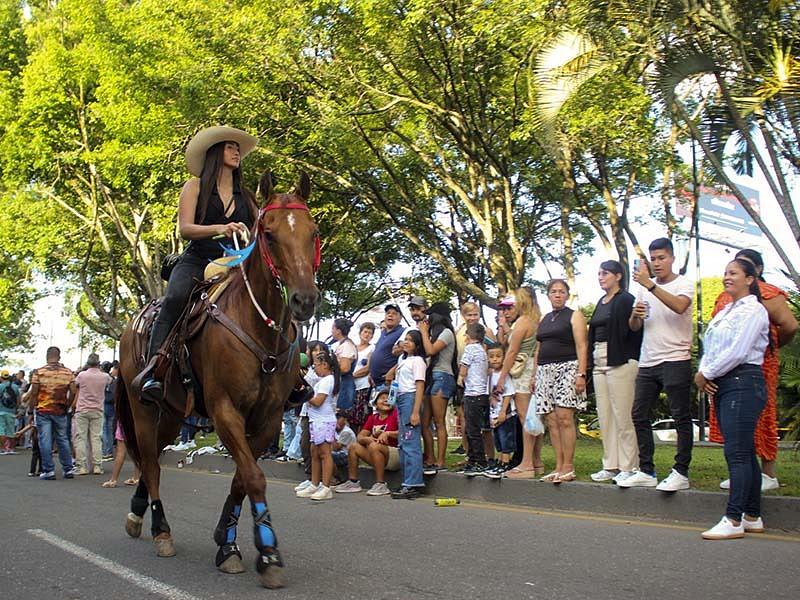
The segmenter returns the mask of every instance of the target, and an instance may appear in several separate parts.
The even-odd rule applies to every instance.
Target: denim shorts
[[[494,428],[493,433],[494,442],[496,451],[502,453],[512,453],[516,451],[516,426],[517,416],[510,416],[501,424]]]
[[[426,391],[426,395],[433,396],[441,393],[442,397],[446,399],[453,397],[456,389],[456,381],[453,375],[440,371],[433,370],[432,375],[432,379],[430,385]]]

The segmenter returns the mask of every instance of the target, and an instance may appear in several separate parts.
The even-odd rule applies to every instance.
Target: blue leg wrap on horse
[[[259,573],[263,573],[270,567],[284,567],[280,553],[277,548],[277,539],[271,524],[271,519],[269,511],[265,503],[251,501],[251,512],[254,518],[254,534],[255,544],[260,554],[256,561],[256,568]]]
[[[156,500],[151,503],[152,519],[151,530],[153,538],[162,533],[170,533],[171,531],[165,517],[162,504],[160,500]]]
[[[271,524],[271,517],[266,503],[256,502],[251,502],[251,509],[254,519],[254,536],[258,550],[265,548],[272,548],[277,547],[277,540]]]
[[[214,532],[214,541],[219,546],[226,544],[232,544],[236,541],[238,522],[241,513],[242,505],[235,500],[229,495],[226,500],[216,528]]]

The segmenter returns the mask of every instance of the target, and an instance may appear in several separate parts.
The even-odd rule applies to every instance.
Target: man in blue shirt
[[[402,316],[400,308],[395,304],[387,304],[385,308],[384,327],[369,360],[369,375],[372,387],[377,387],[385,385],[385,375],[397,362],[397,357],[402,352],[397,342],[401,340],[404,330],[400,322]]]

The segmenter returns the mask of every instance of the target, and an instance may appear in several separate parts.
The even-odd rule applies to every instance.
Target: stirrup
[[[163,398],[163,384],[151,375],[143,384],[141,389],[140,396],[141,400],[147,403],[158,404]]]

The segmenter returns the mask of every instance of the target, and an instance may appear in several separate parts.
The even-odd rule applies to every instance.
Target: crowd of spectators
[[[452,306],[416,295],[407,303],[412,325],[404,328],[399,304],[386,304],[381,324],[362,323],[355,342],[350,336],[354,323],[342,318],[333,321],[330,344],[309,341],[302,373],[311,392],[303,406],[283,414],[283,449],[268,449],[268,457],[301,461],[309,478],[295,488],[297,496],[319,501],[331,500],[336,493],[360,493],[359,463],[373,466],[376,480],[366,494],[411,500],[424,493],[425,479],[447,469],[448,434],[446,416],[451,405],[464,432],[455,454],[466,454],[458,470],[466,477],[533,479],[560,485],[587,476],[595,482],[611,482],[621,488],[642,487],[672,493],[690,488],[693,431],[691,409],[693,284],[675,271],[672,242],[662,237],[649,244],[649,260],[634,265],[635,295],[627,291],[623,266],[615,260],[602,261],[597,272],[601,295],[588,321],[582,312],[569,307],[570,287],[564,279],[549,280],[545,293],[551,309],[543,316],[533,288],[520,287],[499,300],[496,332],[481,321],[480,306],[470,301],[459,307],[463,322],[456,330],[451,319]],[[730,490],[728,507],[722,521],[703,535],[708,539],[726,539],[761,530],[760,492],[778,487],[775,465],[778,438],[776,421],[777,349],[792,339],[799,325],[786,305],[786,293],[762,280],[763,260],[756,251],[744,250],[725,268],[724,291],[718,299],[706,335],[706,349],[693,382],[712,399],[712,440],[723,443],[730,476],[720,486]],[[29,374],[0,372],[0,455],[15,454],[17,445],[33,449],[29,476],[55,480],[54,446],[65,478],[104,473],[103,462],[114,459],[113,473],[103,487],[115,487],[126,456],[125,440],[115,418],[113,399],[118,367],[92,354],[77,373],[61,364],[59,348],[49,348],[45,365]],[[595,473],[578,473],[575,468],[576,416],[586,409],[589,383],[593,387],[603,445],[602,461]],[[663,391],[678,433],[673,468],[660,480],[654,466],[653,411]],[[545,426],[556,458],[547,475],[541,452]],[[178,449],[191,449],[197,424],[187,421]],[[395,490],[388,489],[385,472],[400,469],[403,483]],[[337,481],[337,465],[348,472],[345,481]],[[136,475],[124,483],[136,484]]]
[[[323,466],[296,488],[297,496],[328,501],[337,493],[360,493],[359,460],[374,467],[377,481],[367,494],[412,499],[424,493],[425,478],[445,470],[448,436],[445,415],[451,405],[464,426],[460,449],[467,455],[458,471],[467,477],[535,479],[560,485],[586,476],[596,482],[610,482],[622,488],[641,487],[672,493],[689,489],[693,439],[691,407],[692,363],[691,359],[693,284],[675,271],[673,246],[665,237],[650,243],[648,261],[637,261],[632,276],[637,295],[627,292],[623,266],[613,259],[600,263],[597,282],[602,293],[588,321],[582,312],[568,307],[570,288],[564,279],[552,279],[545,289],[551,310],[542,316],[534,289],[521,287],[499,300],[496,333],[481,322],[479,306],[469,301],[461,307],[463,322],[457,330],[452,326],[450,306],[413,295],[407,306],[413,325],[405,329],[399,304],[386,304],[377,343],[371,344],[375,326],[361,325],[358,345],[347,337],[352,323],[338,318],[332,330],[333,346],[314,341],[307,381],[315,390],[311,406],[327,406],[322,427],[317,409],[309,406],[304,444],[310,444],[312,456],[324,456]],[[731,492],[725,518],[703,535],[708,539],[727,539],[763,529],[760,513],[760,491],[777,487],[774,465],[777,436],[774,400],[776,349],[791,340],[798,327],[781,291],[760,279],[764,264],[757,252],[743,250],[724,272],[724,287],[706,337],[714,352],[704,355],[694,382],[712,398],[713,434],[724,444],[731,477],[720,485]],[[586,409],[589,383],[594,388],[603,446],[600,470],[582,475],[575,470],[576,416]],[[663,391],[678,433],[674,464],[661,479],[654,468],[653,411]],[[554,450],[555,463],[547,475],[541,456],[544,426]],[[337,405],[336,392],[353,376],[358,402],[348,390],[345,406]],[[385,483],[385,470],[400,469],[402,486],[390,491]],[[336,485],[329,464],[346,465],[348,479]],[[340,458],[328,463],[329,445]],[[732,414],[743,402],[748,408]],[[762,457],[764,473],[755,459]]]

